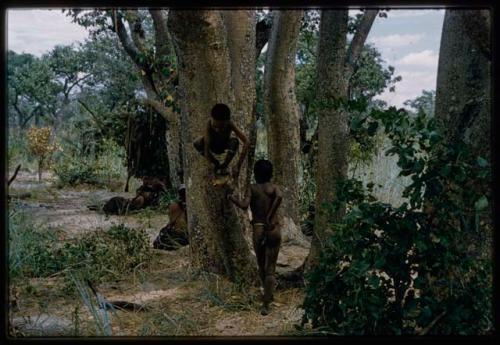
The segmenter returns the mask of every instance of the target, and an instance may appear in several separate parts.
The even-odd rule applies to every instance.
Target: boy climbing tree
[[[227,168],[238,151],[240,139],[243,144],[243,148],[236,166],[232,169],[231,174],[234,179],[238,177],[241,167],[248,152],[249,146],[249,141],[245,134],[230,120],[231,113],[229,107],[223,103],[218,103],[211,109],[211,117],[208,121],[204,135],[194,142],[194,146],[214,167],[214,173],[217,175],[228,175]],[[236,137],[231,136],[233,131]]]
[[[282,201],[282,194],[278,186],[270,182],[272,175],[272,171],[273,167],[270,161],[262,159],[256,162],[254,166],[254,175],[257,183],[250,186],[247,191],[245,199],[240,201],[232,195],[228,195],[228,199],[245,211],[250,206],[252,214],[253,238],[253,244],[257,259],[261,283],[264,289],[263,302],[261,314],[266,316],[269,312],[269,305],[273,299],[273,292],[276,284],[275,271],[277,259],[281,242],[281,230],[277,218],[276,212]]]

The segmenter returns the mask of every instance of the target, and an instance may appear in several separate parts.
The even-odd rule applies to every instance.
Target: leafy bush
[[[44,127],[40,128],[32,127],[27,131],[28,147],[28,153],[32,156],[37,159],[38,163],[38,169],[39,181],[41,181],[42,172],[45,167],[49,165],[53,153],[60,148],[57,144],[51,144],[51,135],[52,131],[50,127]]]
[[[410,200],[397,207],[379,202],[372,194],[373,183],[364,188],[360,180],[351,179],[339,182],[337,200],[324,208],[333,214],[346,206],[347,212],[340,224],[332,224],[333,233],[322,253],[317,267],[310,272],[306,291],[304,322],[311,319],[313,328],[337,334],[483,334],[492,331],[492,263],[489,249],[491,226],[488,208],[490,171],[488,162],[483,158],[474,156],[463,142],[448,143],[440,134],[434,120],[430,120],[422,113],[410,120],[405,111],[390,108],[386,111],[374,110],[371,115],[373,121],[379,121],[393,144],[386,154],[397,155],[401,175],[411,177],[412,183],[404,189],[403,196]]]
[[[81,184],[89,184],[99,186],[108,186],[114,180],[122,178],[125,172],[123,165],[123,148],[119,147],[116,143],[111,140],[105,139],[102,152],[95,156],[88,156],[82,157],[73,152],[69,152],[58,159],[54,170],[59,180],[59,185],[64,186],[68,185],[73,186]]]

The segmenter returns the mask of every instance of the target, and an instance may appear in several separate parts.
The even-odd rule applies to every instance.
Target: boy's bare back
[[[277,193],[277,186],[271,182],[267,182],[262,184],[251,184],[251,195],[250,206],[252,213],[252,223],[260,223],[267,224],[267,216],[269,212],[271,206],[276,197]],[[271,220],[271,224],[276,224],[276,216],[275,214]]]

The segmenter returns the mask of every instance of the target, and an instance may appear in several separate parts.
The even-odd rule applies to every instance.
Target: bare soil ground
[[[153,250],[152,264],[147,268],[123,277],[119,281],[100,284],[96,289],[109,300],[121,300],[148,305],[148,311],[118,311],[110,313],[113,336],[267,336],[290,335],[295,331],[293,325],[299,323],[302,316],[300,305],[303,300],[303,291],[297,288],[284,289],[278,286],[270,315],[260,316],[260,290],[256,288],[243,292],[238,291],[223,277],[192,272],[189,262],[189,247],[184,247],[176,251]],[[62,230],[61,241],[80,236],[86,232],[122,223],[129,227],[137,227],[145,229],[152,243],[159,231],[168,221],[168,216],[159,210],[147,210],[124,216],[106,216],[98,212],[88,210],[87,205],[97,203],[117,195],[132,197],[133,193],[116,192],[88,187],[68,189],[55,188],[55,179],[48,174],[44,174],[44,181],[39,185],[36,175],[21,171],[10,189],[9,194],[18,195],[29,192],[32,196],[21,200],[29,210],[35,222],[45,231]],[[87,336],[96,334],[97,330],[92,316],[80,299],[67,294],[63,288],[63,277],[59,274],[52,277],[31,279],[21,286],[10,286],[11,311],[10,320],[19,336],[44,335]],[[299,267],[308,253],[308,247],[285,241],[278,257],[278,271],[282,273]]]

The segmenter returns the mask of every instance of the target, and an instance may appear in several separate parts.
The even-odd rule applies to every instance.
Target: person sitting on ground
[[[189,243],[187,232],[186,194],[185,185],[182,184],[178,190],[178,201],[172,202],[169,206],[169,222],[165,227],[161,229],[159,234],[153,244],[154,249],[175,250],[182,246],[188,245]]]
[[[244,200],[239,200],[229,193],[228,199],[242,209],[246,210],[249,205],[252,213],[253,239],[253,244],[257,259],[260,280],[264,290],[261,314],[266,316],[269,312],[269,306],[273,299],[273,292],[276,284],[275,273],[276,264],[281,242],[281,231],[277,217],[277,212],[282,200],[282,194],[278,186],[271,182],[272,172],[273,167],[270,161],[262,159],[256,162],[254,166],[254,175],[257,183],[251,185],[248,189]]]
[[[229,107],[221,103],[214,105],[211,111],[211,117],[208,121],[204,135],[196,140],[193,144],[197,151],[205,157],[214,168],[215,175],[227,175],[227,168],[238,151],[240,139],[243,144],[243,148],[239,156],[239,160],[231,173],[232,177],[236,179],[239,174],[242,165],[249,149],[249,141],[247,137],[230,119],[231,113]],[[222,157],[225,152],[224,160],[221,163]],[[237,137],[231,136],[233,131]]]
[[[121,215],[131,211],[133,211],[152,206],[157,206],[161,197],[166,191],[165,183],[162,178],[145,176],[141,178],[143,183],[136,191],[136,195],[133,199],[128,199],[118,196],[112,198],[105,203],[102,210],[108,215],[110,214]],[[91,210],[96,208],[89,207]]]

